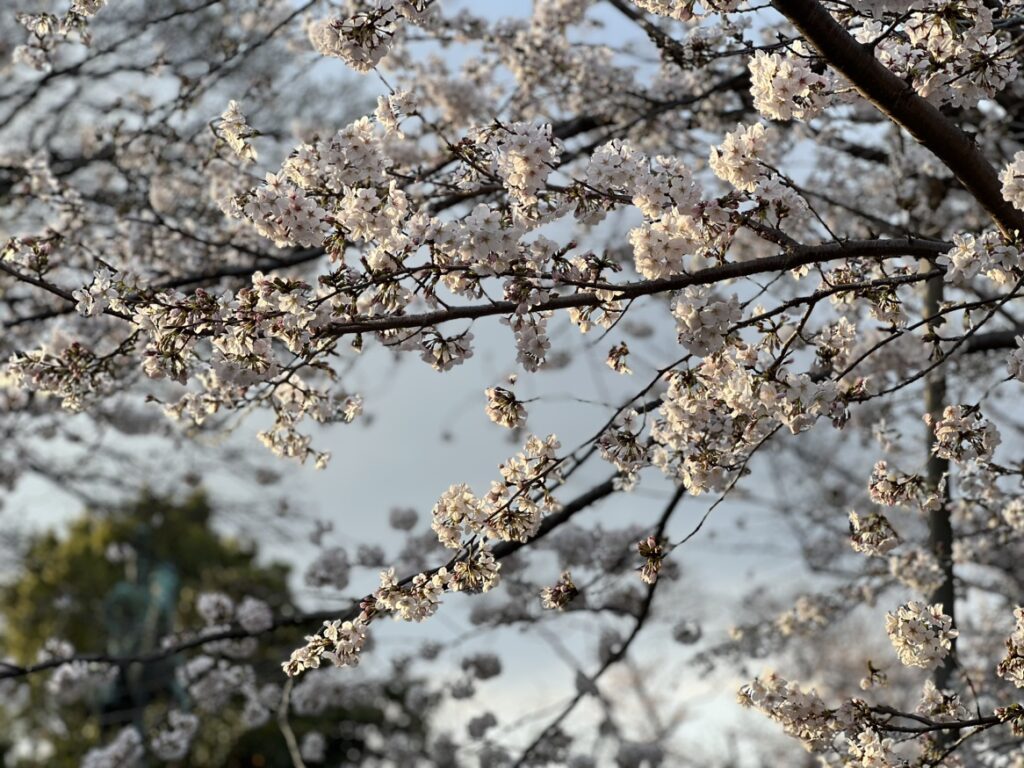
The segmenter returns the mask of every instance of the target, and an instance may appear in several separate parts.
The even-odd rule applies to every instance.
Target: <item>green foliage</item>
[[[90,511],[71,523],[65,535],[50,531],[31,540],[24,557],[24,568],[16,580],[0,589],[0,607],[5,623],[0,643],[3,653],[24,664],[34,661],[46,639],[57,637],[71,642],[78,652],[105,652],[111,638],[101,625],[108,596],[133,568],[132,563],[112,562],[107,553],[112,547],[128,545],[137,551],[135,569],[164,562],[174,566],[180,584],[174,630],[196,625],[194,606],[196,594],[203,591],[222,591],[238,599],[246,594],[266,600],[278,614],[290,608],[286,565],[258,566],[255,550],[218,534],[210,525],[213,512],[205,495],[197,492],[179,503],[147,493],[131,504],[110,510]]]
[[[0,652],[21,664],[35,663],[47,639],[55,638],[73,643],[76,653],[131,655],[156,650],[160,635],[201,625],[194,608],[199,592],[222,591],[237,600],[249,595],[265,600],[278,616],[293,611],[287,582],[288,566],[258,564],[256,550],[219,534],[211,525],[214,513],[205,494],[196,492],[179,502],[145,493],[131,504],[109,509],[88,510],[62,533],[50,531],[31,538],[24,553],[22,570],[0,589],[0,614],[3,618]],[[107,691],[98,699],[58,710],[67,728],[63,738],[53,739],[51,726],[57,709],[44,689],[45,676],[34,676],[26,692],[29,703],[0,723],[9,743],[19,736],[45,734],[57,752],[38,763],[22,760],[17,765],[76,766],[86,750],[129,722],[155,726],[170,707],[180,705],[185,697],[174,681],[175,658],[131,672],[132,683],[146,692],[145,703],[132,702],[128,696]],[[220,765],[243,731],[237,712],[226,712],[214,718],[216,727],[204,729],[188,765]],[[263,729],[261,738],[248,737],[251,756],[275,751],[281,734]],[[248,660],[259,667],[277,669],[285,646],[264,646],[256,658]],[[167,601],[159,627],[148,627],[160,599]],[[164,595],[153,594],[160,583],[167,587]]]
[[[20,572],[0,589],[0,653],[22,665],[35,662],[47,638],[70,641],[77,652],[127,656],[154,651],[162,635],[201,626],[194,607],[199,592],[222,591],[237,601],[246,596],[262,598],[279,617],[294,613],[285,564],[259,564],[256,549],[219,534],[211,525],[214,513],[205,494],[196,493],[181,501],[145,494],[132,503],[112,509],[90,510],[69,524],[64,534],[50,531],[29,539]],[[131,685],[145,692],[141,702],[125,694],[124,685],[77,704],[62,707],[44,690],[48,672],[7,688],[0,686],[0,768],[11,745],[26,737],[43,739],[53,746],[54,754],[18,761],[19,768],[69,768],[79,765],[86,750],[110,739],[123,725],[133,723],[151,734],[171,708],[190,708],[187,694],[175,684],[175,667],[184,657],[172,657],[154,664],[129,666]],[[426,742],[428,712],[435,700],[409,672],[407,664],[396,664],[388,681],[357,683],[364,695],[351,700],[331,702],[320,715],[291,719],[298,738],[315,729],[327,737],[327,764],[357,763],[372,752],[366,737],[371,730],[378,739],[400,738],[415,747]],[[201,728],[188,757],[178,768],[254,768],[291,765],[286,745],[274,719],[255,729],[242,723],[240,699],[216,712],[201,712]],[[300,629],[263,636],[256,654],[246,659],[261,681],[283,683],[279,664],[299,639]],[[167,601],[160,626],[151,626],[161,600]]]

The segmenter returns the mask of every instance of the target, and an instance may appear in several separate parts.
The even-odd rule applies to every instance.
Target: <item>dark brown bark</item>
[[[934,454],[933,450],[936,440],[933,428],[927,427],[925,444],[928,451],[926,470],[926,481],[930,491],[940,494],[941,504],[937,509],[930,510],[928,518],[929,549],[936,558],[942,570],[942,581],[929,597],[929,602],[942,604],[944,612],[953,618],[954,627],[956,623],[956,597],[952,553],[954,537],[950,514],[948,485],[939,491],[949,471],[949,461]],[[947,399],[946,366],[940,366],[926,378],[924,391],[925,407],[933,422],[941,418]],[[925,314],[931,316],[937,314],[942,306],[944,280],[940,277],[929,281],[925,288]],[[933,671],[932,680],[939,690],[948,689],[955,667],[956,642],[954,638],[952,648],[942,664]]]
[[[615,299],[627,299],[665,293],[696,285],[707,285],[721,281],[771,272],[784,271],[807,265],[852,258],[884,258],[898,256],[936,256],[949,250],[951,244],[940,241],[911,237],[892,239],[848,241],[815,245],[794,245],[777,255],[739,262],[732,262],[662,279],[598,286],[616,293]],[[519,305],[512,301],[493,301],[485,304],[462,306],[418,314],[379,318],[369,318],[331,324],[326,331],[335,336],[359,333],[370,333],[402,328],[425,328],[447,321],[513,314]],[[592,293],[587,292],[559,296],[533,308],[538,311],[602,305],[606,301]]]
[[[916,140],[940,158],[991,217],[1005,235],[1011,236],[1018,231],[1024,232],[1024,214],[1003,199],[997,173],[969,136],[934,106],[914,92],[912,88],[878,61],[870,48],[857,42],[817,0],[772,0],[772,5],[792,23],[833,68],[850,80],[860,93],[883,113],[914,136]]]

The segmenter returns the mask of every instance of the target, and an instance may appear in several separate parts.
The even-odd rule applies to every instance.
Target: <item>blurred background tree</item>
[[[160,638],[202,624],[196,612],[197,597],[202,593],[220,592],[238,602],[247,597],[263,600],[280,620],[297,612],[288,583],[289,567],[279,563],[261,563],[254,545],[220,534],[213,526],[214,511],[206,494],[198,490],[178,501],[144,492],[132,503],[107,509],[88,510],[62,533],[51,530],[27,538],[21,568],[0,587],[0,652],[14,664],[28,665],[53,652],[53,639],[69,643],[76,653],[126,658],[157,652]],[[129,724],[151,733],[171,709],[190,710],[192,703],[179,675],[181,656],[172,655],[162,660],[118,665],[107,679],[68,708],[52,685],[52,674],[5,687],[0,712],[0,753],[7,754],[5,766],[78,766],[87,749]],[[431,696],[422,691],[422,682],[408,677],[405,665],[396,664],[384,683],[362,680],[360,696],[337,696],[305,717],[291,716],[290,726],[316,762],[360,759],[373,750],[373,741],[398,735],[413,744],[425,742]],[[225,707],[217,713],[203,712],[199,734],[182,766],[276,766],[290,763],[289,749],[270,705],[256,728],[243,707]],[[261,679],[273,679],[296,637],[292,630],[259,644],[245,660]],[[226,647],[208,655],[236,661],[234,648]],[[281,693],[263,691],[269,700]]]

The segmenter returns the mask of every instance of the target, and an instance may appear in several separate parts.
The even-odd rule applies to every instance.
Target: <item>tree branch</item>
[[[908,237],[898,239],[860,240],[791,247],[781,254],[742,262],[732,262],[668,278],[619,284],[602,284],[594,287],[599,290],[614,291],[616,299],[626,299],[669,292],[696,285],[702,285],[769,272],[790,270],[803,266],[857,257],[880,258],[899,256],[934,256],[947,251],[953,246],[947,242]],[[475,319],[488,316],[514,314],[520,305],[512,301],[495,301],[487,304],[456,307],[413,315],[359,319],[331,324],[325,329],[328,334],[336,337],[348,334],[377,332],[405,328],[423,328],[458,319]],[[530,308],[537,312],[574,307],[600,306],[608,302],[591,293],[578,293],[566,296],[560,296]]]
[[[976,146],[973,140],[931,103],[918,95],[911,87],[878,61],[869,48],[858,43],[817,0],[772,0],[773,7],[787,18],[834,68],[851,81],[861,94],[898,125],[904,128],[943,162],[993,219],[1005,236],[1011,237],[1018,231],[1024,232],[1024,215],[1003,198],[996,171]]]
[[[282,629],[299,627],[333,619],[351,620],[360,614],[362,602],[373,598],[371,594],[355,601],[346,609],[334,609],[305,613],[288,617],[277,617],[269,628],[261,632],[249,632],[238,626],[197,636],[151,652],[129,656],[115,656],[104,654],[81,654],[65,658],[55,658],[27,666],[21,666],[0,660],[0,680],[16,678],[54,669],[68,663],[81,662],[121,666],[135,663],[146,665],[161,661],[184,651],[200,648],[210,643],[242,639],[269,633]],[[491,551],[496,560],[507,558],[523,547],[534,543],[571,519],[574,515],[613,493],[615,489],[614,476],[567,502],[560,511],[545,518],[536,534],[526,542],[508,541],[494,546]],[[411,582],[415,573],[398,582],[403,585]]]

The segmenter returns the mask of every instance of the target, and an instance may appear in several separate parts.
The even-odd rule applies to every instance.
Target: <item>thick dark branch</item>
[[[722,281],[771,272],[790,270],[803,266],[851,258],[883,258],[903,255],[928,257],[944,253],[952,247],[948,242],[910,238],[850,241],[807,246],[799,245],[773,256],[742,262],[733,262],[667,278],[620,284],[602,284],[594,288],[615,292],[615,299],[628,299],[671,292],[690,286],[712,284]],[[453,320],[478,318],[497,315],[511,315],[520,305],[511,301],[496,301],[485,304],[457,307],[414,315],[361,319],[330,324],[325,331],[333,336],[360,333],[369,333],[405,328],[425,328]],[[607,302],[592,293],[579,293],[559,297],[532,307],[531,311],[542,311],[589,306],[601,306]]]
[[[918,95],[911,86],[899,78],[877,60],[869,48],[859,43],[815,0],[772,0],[772,5],[790,21],[836,70],[849,79],[862,95],[896,123],[908,131],[943,162],[989,214],[1005,235],[1012,236],[1015,231],[1024,231],[1024,215],[1003,198],[996,171],[976,146],[973,140],[933,105]]]
[[[983,334],[977,334],[969,339],[965,346],[964,353],[976,353],[1017,348],[1016,339],[1024,333],[1024,329],[994,331]]]

